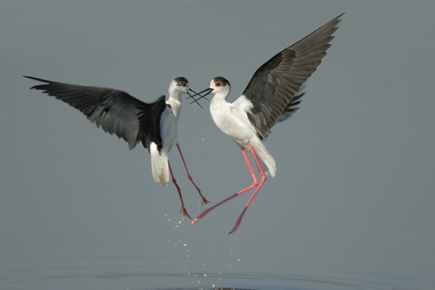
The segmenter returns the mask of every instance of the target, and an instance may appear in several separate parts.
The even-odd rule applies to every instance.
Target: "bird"
[[[152,175],[155,182],[159,182],[163,185],[167,186],[171,177],[180,197],[183,216],[191,219],[185,208],[180,188],[175,180],[168,158],[169,152],[174,145],[177,147],[189,179],[196,188],[202,199],[202,205],[209,203],[193,180],[188,170],[177,139],[177,127],[182,105],[181,94],[196,93],[189,86],[188,80],[184,77],[178,77],[171,81],[169,88],[169,97],[167,101],[165,95],[160,96],[157,100],[151,103],[146,103],[137,99],[124,91],[108,88],[77,85],[52,81],[29,76],[23,76],[44,83],[31,87],[31,89],[41,90],[45,93],[58,99],[81,111],[93,123],[107,132],[125,140],[128,144],[130,150],[134,149],[137,144],[141,142],[144,147],[148,149],[151,156]]]
[[[306,81],[316,69],[330,46],[329,42],[334,38],[333,34],[338,28],[337,24],[341,21],[342,13],[301,40],[279,52],[265,63],[256,71],[242,94],[232,103],[227,101],[231,88],[230,82],[225,77],[216,77],[212,79],[208,88],[192,96],[194,102],[209,94],[214,94],[210,104],[210,112],[214,122],[220,130],[234,141],[240,147],[253,180],[252,184],[224,200],[206,209],[195,219],[191,223],[196,223],[212,210],[220,205],[245,192],[255,188],[254,192],[236,222],[230,234],[237,230],[246,211],[256,195],[268,178],[259,160],[264,163],[270,176],[274,177],[276,173],[276,164],[274,159],[261,141],[267,140],[272,126],[278,122],[288,119],[297,109],[303,95],[300,91]],[[259,182],[248,158],[246,151],[251,152],[262,177],[261,181]],[[195,100],[196,95],[201,96]]]

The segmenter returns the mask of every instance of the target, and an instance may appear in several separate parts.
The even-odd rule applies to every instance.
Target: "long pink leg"
[[[248,145],[260,171],[262,176],[262,179],[259,185],[254,192],[245,207],[241,214],[237,220],[235,225],[229,234],[230,234],[237,230],[246,211],[250,205],[252,201],[267,179],[267,176],[264,171],[256,155],[256,154],[251,145],[249,141]]]
[[[188,214],[184,206],[184,204],[182,196],[181,191],[173,175],[173,173],[168,159],[168,164],[170,172],[172,179],[172,181],[176,187],[178,191],[180,197],[182,208],[183,213],[183,217],[186,216],[190,219],[192,218],[188,215]]]
[[[187,168],[185,161],[180,148],[179,144],[177,143],[176,145],[180,154],[182,160],[188,176],[188,178],[193,184],[198,191],[203,200],[201,206],[201,208],[203,204],[205,204],[209,203],[209,201],[205,199],[200,190],[196,185],[192,179]]]
[[[253,179],[253,184],[250,186],[240,191],[224,200],[209,208],[203,211],[196,219],[192,221],[192,225],[193,224],[197,222],[213,209],[239,195],[258,186],[259,183],[252,167],[245,151],[244,148],[241,148],[242,153],[244,157]]]

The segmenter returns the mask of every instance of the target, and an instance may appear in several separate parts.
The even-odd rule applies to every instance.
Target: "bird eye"
[[[220,86],[221,84],[219,81],[217,84],[216,82],[216,86]]]
[[[182,83],[182,86],[186,86],[186,83]]]

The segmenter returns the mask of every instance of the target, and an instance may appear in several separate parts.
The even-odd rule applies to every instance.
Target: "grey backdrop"
[[[245,271],[268,262],[283,265],[283,271],[314,269],[322,271],[423,276],[424,285],[435,285],[429,274],[435,270],[435,216],[434,203],[435,169],[434,106],[435,1],[129,1],[121,3],[114,1],[3,1],[0,5],[0,132],[1,136],[0,175],[1,184],[0,221],[0,267],[19,266],[21,259],[29,262],[31,256],[46,257],[54,255],[131,257],[162,272],[170,264],[181,271],[184,267]],[[28,75],[57,81],[122,89],[144,101],[152,101],[167,91],[170,80],[181,75],[187,77],[193,89],[204,90],[214,76],[225,76],[232,84],[231,102],[239,96],[258,67],[279,51],[299,40],[342,12],[346,12],[326,57],[308,82],[300,110],[291,119],[274,127],[266,146],[277,161],[277,176],[269,179],[248,210],[238,231],[233,235],[227,235],[251,194],[247,193],[215,210],[194,226],[181,218],[179,200],[174,186],[164,187],[152,181],[149,153],[140,146],[130,152],[126,143],[98,129],[75,109],[38,91],[28,90],[38,82],[21,77]],[[207,101],[203,110],[184,101],[179,128],[179,142],[194,180],[213,204],[252,183],[238,146],[216,128],[210,117]],[[200,198],[189,182],[176,149],[169,154],[175,175],[183,191],[188,212],[195,218],[201,211]]]

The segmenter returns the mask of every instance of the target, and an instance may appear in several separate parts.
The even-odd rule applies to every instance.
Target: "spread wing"
[[[242,94],[253,103],[253,107],[248,115],[250,121],[256,129],[258,135],[265,139],[268,137],[270,128],[279,120],[283,112],[293,101],[302,84],[310,77],[320,63],[322,58],[326,55],[326,51],[330,46],[329,42],[333,39],[332,34],[338,29],[337,25],[341,20],[341,14],[301,40],[280,52],[265,63],[256,71],[245,90]]]
[[[165,96],[161,96],[157,101],[149,104],[141,101],[122,91],[108,88],[74,85],[25,76],[25,77],[45,83],[40,85],[33,86],[31,89],[41,90],[45,93],[67,103],[73,107],[81,111],[90,121],[103,129],[106,133],[115,134],[119,138],[123,138],[129,145],[130,150],[134,148],[136,144],[142,141],[145,148],[149,147],[149,142],[154,142],[158,145],[159,149],[163,146],[160,134],[160,117],[166,106],[165,100]]]

